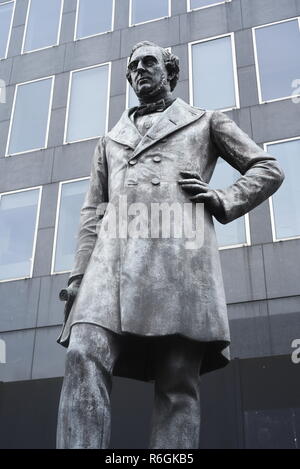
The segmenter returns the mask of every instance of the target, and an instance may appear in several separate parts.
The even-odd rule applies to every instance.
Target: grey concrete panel
[[[248,66],[250,67],[245,67],[238,69],[239,90],[240,96],[240,101],[241,107],[247,107],[259,104],[257,83],[256,82],[256,72],[254,66]]]
[[[232,305],[229,306],[228,311],[230,322],[231,344],[231,358],[246,358],[262,356],[269,356],[272,352],[269,325],[267,302],[256,301],[258,302]]]
[[[66,108],[62,108],[58,109],[52,110],[51,116],[49,133],[48,144],[49,147],[56,147],[63,144],[64,136],[64,132],[66,113]]]
[[[65,52],[65,45],[58,46],[55,46],[42,50],[25,54],[14,58],[12,73],[11,78],[11,83],[20,83],[36,79],[54,75],[63,71]]]
[[[41,282],[40,297],[38,315],[38,327],[60,325],[63,321],[64,303],[60,301],[58,296],[61,289],[66,287],[69,276],[69,274],[59,274],[41,278]]]
[[[53,162],[54,149],[49,149],[26,154],[16,155],[0,159],[0,192],[27,188],[49,183],[51,180],[51,174]],[[1,122],[0,124],[0,133],[1,131]]]
[[[9,129],[9,120],[0,122],[0,160],[5,156],[7,141]],[[2,175],[3,174],[0,174],[0,178]]]
[[[8,57],[16,56],[21,53],[22,45],[24,30],[24,25],[23,25],[16,27],[12,28],[11,36],[9,46],[8,53]]]
[[[184,100],[184,101],[189,102],[189,84],[188,80],[184,80],[186,81],[179,81],[174,91],[174,97],[179,97]]]
[[[26,280],[22,280],[0,283],[1,310],[0,319],[0,331],[7,331],[32,328],[36,325],[39,296],[40,284],[40,279],[30,279]]]
[[[0,79],[4,80],[7,86],[8,86],[10,82],[11,70],[12,72],[13,59],[11,58],[9,58],[5,60],[0,60]]]
[[[5,103],[2,102],[0,105],[0,122],[9,120],[11,115],[15,88],[14,86],[7,86],[5,91],[6,95]]]
[[[295,339],[300,339],[300,323],[299,319],[300,309],[295,313],[288,313],[283,309],[283,313],[279,315],[273,315],[270,319],[271,338],[272,338],[273,349],[272,351],[274,355],[286,355],[286,354],[291,356],[294,350],[292,344]]]
[[[225,5],[225,9],[227,17],[228,27],[230,31],[237,31],[242,29],[242,12],[240,0],[232,0],[234,1],[230,2]]]
[[[272,233],[270,211],[269,204],[268,200],[262,204],[251,211],[249,215],[250,217],[251,241],[251,244],[263,244],[272,242]]]
[[[109,120],[109,129],[110,129],[117,123],[120,118],[126,107],[126,95],[124,94],[122,95],[114,96],[110,99]]]
[[[193,12],[180,16],[180,43],[190,42],[204,39],[231,32],[228,27],[228,23],[225,11],[225,5],[221,5],[216,7],[204,9]]]
[[[115,30],[122,29],[128,27],[129,23],[129,0],[115,0],[115,9],[114,28]]]
[[[172,0],[171,5],[171,14],[174,15],[172,16],[181,14],[186,13],[187,9],[187,4],[186,0]]]
[[[300,108],[300,104],[294,104],[290,99],[282,101],[264,104],[265,105],[255,106],[251,108],[251,112],[253,131],[253,136],[256,142],[262,143],[293,137],[299,136]]]
[[[254,300],[266,299],[266,291],[262,250],[261,246],[253,246],[246,248],[227,249],[220,252],[226,297],[228,303],[237,303]]]
[[[60,44],[70,42],[74,40],[75,22],[76,17],[76,13],[75,11],[63,14],[62,18],[62,22],[60,38]]]
[[[299,15],[300,13],[300,0],[295,0],[296,4],[296,8]]]
[[[90,175],[91,167],[91,162],[98,139],[94,139],[88,141],[64,145],[55,149],[54,163],[52,179],[52,182],[63,181],[88,176]]]
[[[300,312],[300,296],[296,296],[294,297],[290,297],[280,298],[269,300],[268,299],[269,312],[270,316],[276,316],[284,314],[282,313],[293,314],[299,314]],[[299,320],[299,324],[300,326],[300,322]],[[299,337],[300,339],[300,334]]]
[[[19,0],[17,1],[16,2],[15,13],[14,17],[13,26],[14,27],[26,24],[25,23],[27,12],[27,11],[29,0]],[[3,0],[5,1],[7,0]]]
[[[55,343],[60,331],[59,327],[37,329],[36,334],[32,375],[32,379],[38,379],[64,376],[65,356],[66,349],[60,345]]]
[[[67,44],[66,49],[66,54],[64,67],[64,71],[75,70],[93,65],[105,63],[119,58],[120,54],[120,31],[115,31],[115,32],[80,40]]]
[[[254,53],[253,43],[252,36],[252,32],[251,28],[246,30],[242,30],[235,33],[235,43],[236,49],[237,63],[238,67],[243,67],[255,64]]]
[[[268,298],[277,298],[283,296],[296,296],[300,294],[299,269],[299,264],[300,240],[291,240],[265,245],[263,247]]]
[[[297,9],[296,5],[294,1],[286,0],[241,0],[243,21],[243,27],[246,28],[273,22],[283,19],[295,16],[297,15]]]
[[[44,229],[38,230],[35,261],[34,264],[34,271],[33,273],[34,277],[49,275],[51,271],[51,267],[52,253],[54,237],[54,228],[46,228]]]
[[[76,11],[77,0],[64,0],[63,13],[67,13],[72,11]]]
[[[53,184],[47,184],[43,186],[41,205],[39,224],[39,229],[47,228],[50,227],[54,227],[55,223],[57,202],[58,198],[58,194],[59,186],[57,182]]]
[[[163,47],[169,47],[180,43],[179,36],[179,18],[177,15],[176,17],[166,18],[151,22],[131,27],[122,31],[121,41],[121,57],[129,57],[132,47],[137,43],[144,40],[148,40],[153,41]]]
[[[251,119],[250,108],[244,108],[236,110],[227,113],[229,116],[231,118],[236,122],[239,127],[251,137],[252,137],[252,128]]]
[[[114,61],[112,62],[111,75],[111,79],[110,96],[114,96],[124,94],[126,93],[127,82],[126,78],[127,62],[127,58],[125,58],[120,60]]]
[[[35,333],[34,330],[28,330],[26,331],[17,331],[4,333],[0,333],[0,339],[5,341],[6,347],[6,364],[0,364],[0,381],[14,381],[27,380],[31,378],[31,369],[33,356],[34,338]]]
[[[69,82],[70,73],[69,75],[69,72],[64,73],[56,74],[54,86],[53,99],[52,108],[54,109],[64,107],[68,106],[67,105],[68,92]]]
[[[180,63],[180,79],[181,81],[188,80],[189,78],[189,69],[188,52],[188,48],[186,44],[182,44],[184,45],[179,45],[172,47],[172,53],[173,53],[177,56],[178,56]]]

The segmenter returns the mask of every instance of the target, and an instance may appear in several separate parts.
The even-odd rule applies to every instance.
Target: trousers
[[[111,431],[111,411],[110,398],[112,387],[113,368],[120,352],[118,335],[97,325],[80,323],[73,325],[66,360],[65,375],[62,388],[59,407],[57,433],[57,449],[109,449]],[[200,344],[176,335],[159,338],[153,341],[153,355],[155,371],[154,400],[149,448],[156,449],[197,449],[199,445],[200,423],[200,377],[199,372],[203,355]]]

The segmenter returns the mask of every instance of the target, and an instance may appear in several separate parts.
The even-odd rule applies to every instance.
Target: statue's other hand
[[[71,309],[78,292],[82,279],[83,278],[75,278],[67,288],[60,291],[59,296],[60,300],[62,301],[66,301],[65,310],[67,314],[69,313]]]
[[[180,171],[180,175],[184,178],[177,181],[184,190],[193,196],[189,198],[192,202],[203,203],[207,207],[211,214],[218,218],[223,214],[223,208],[221,204],[218,196],[215,191],[209,188],[208,184],[202,181],[200,177],[196,172],[186,171]]]

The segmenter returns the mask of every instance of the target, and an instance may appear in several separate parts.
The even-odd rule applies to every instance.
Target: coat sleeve
[[[69,278],[68,285],[76,278],[83,277],[97,239],[97,225],[104,216],[105,205],[108,201],[108,176],[107,163],[105,151],[105,137],[102,137],[98,142],[93,158],[91,171],[90,182],[80,214],[80,221],[77,246],[76,250],[74,267]]]
[[[217,148],[217,153],[233,167],[240,172],[242,176],[234,184],[223,190],[215,190],[219,198],[223,210],[217,218],[221,223],[225,224],[245,214],[260,204],[274,193],[280,186],[284,179],[284,173],[277,163],[276,159],[264,151],[227,116],[221,112],[217,111],[213,113],[211,120],[211,137]]]

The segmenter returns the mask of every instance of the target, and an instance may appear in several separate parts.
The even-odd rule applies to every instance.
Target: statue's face
[[[138,97],[148,97],[162,95],[168,91],[170,91],[170,87],[168,79],[168,73],[164,61],[161,49],[159,47],[151,46],[144,46],[137,49],[132,56],[128,66],[130,73],[133,88]]]

